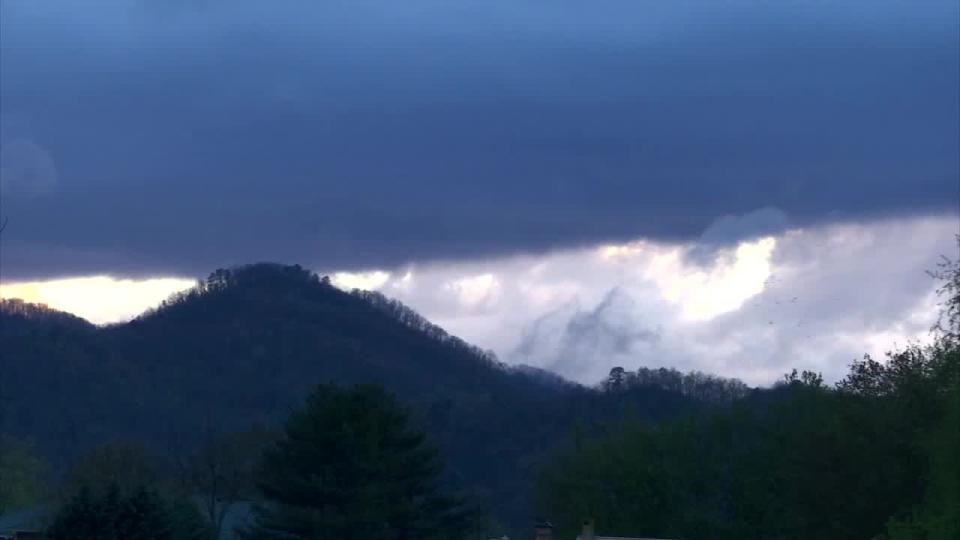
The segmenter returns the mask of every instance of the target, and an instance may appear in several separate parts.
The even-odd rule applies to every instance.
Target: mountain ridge
[[[529,479],[546,457],[574,429],[598,429],[607,421],[631,412],[652,421],[701,407],[696,400],[654,385],[640,392],[606,392],[576,384],[537,368],[508,366],[489,354],[444,331],[409,308],[378,293],[341,291],[325,279],[298,266],[260,263],[215,271],[205,280],[127,323],[96,326],[71,316],[34,316],[0,309],[0,348],[3,352],[8,399],[5,426],[16,435],[32,437],[57,470],[63,470],[84,451],[117,437],[144,441],[158,453],[177,454],[192,449],[205,434],[245,429],[253,423],[276,424],[316,384],[330,382],[341,384],[378,383],[397,394],[412,410],[446,457],[448,482],[490,505],[501,519],[515,523],[530,518]]]

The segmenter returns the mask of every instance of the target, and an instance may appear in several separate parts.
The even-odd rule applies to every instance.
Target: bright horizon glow
[[[175,293],[188,289],[196,284],[195,280],[179,278],[156,278],[140,280],[120,279],[105,275],[91,276],[29,282],[17,282],[0,285],[0,298],[18,298],[26,302],[45,305],[50,308],[74,314],[96,324],[105,324],[130,320],[150,308],[155,307]]]

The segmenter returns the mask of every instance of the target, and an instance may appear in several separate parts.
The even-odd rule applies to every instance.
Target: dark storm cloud
[[[776,207],[795,224],[890,214],[955,212],[958,186],[958,39],[956,2],[671,2],[341,1],[319,2],[178,2],[105,0],[98,2],[0,2],[0,144],[20,161],[4,170],[3,214],[11,220],[3,241],[5,278],[100,272],[139,274],[206,272],[215,266],[266,259],[348,268],[529,250],[645,236],[665,240],[698,238],[718,217]]]

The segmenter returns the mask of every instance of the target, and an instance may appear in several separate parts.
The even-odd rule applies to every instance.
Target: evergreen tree
[[[293,413],[286,424],[284,438],[264,452],[257,484],[266,501],[257,508],[256,522],[247,532],[249,538],[281,538],[346,540],[460,538],[469,519],[461,503],[440,493],[438,484],[441,465],[437,451],[425,441],[424,435],[411,427],[408,413],[393,397],[380,387],[367,385],[346,389],[322,384],[308,398],[305,407]]]

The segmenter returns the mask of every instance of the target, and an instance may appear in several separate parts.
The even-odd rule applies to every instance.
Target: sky
[[[3,294],[45,302],[101,323],[127,319],[218,267],[266,260],[300,264],[334,276],[341,287],[377,288],[505,360],[547,367],[579,381],[594,381],[613,365],[669,365],[769,383],[790,366],[814,366],[835,377],[856,356],[924,336],[936,307],[926,270],[958,250],[953,237],[960,228],[960,8],[956,1],[638,1],[368,0],[305,2],[102,0],[97,2],[0,0],[0,218],[8,220],[0,251]]]

